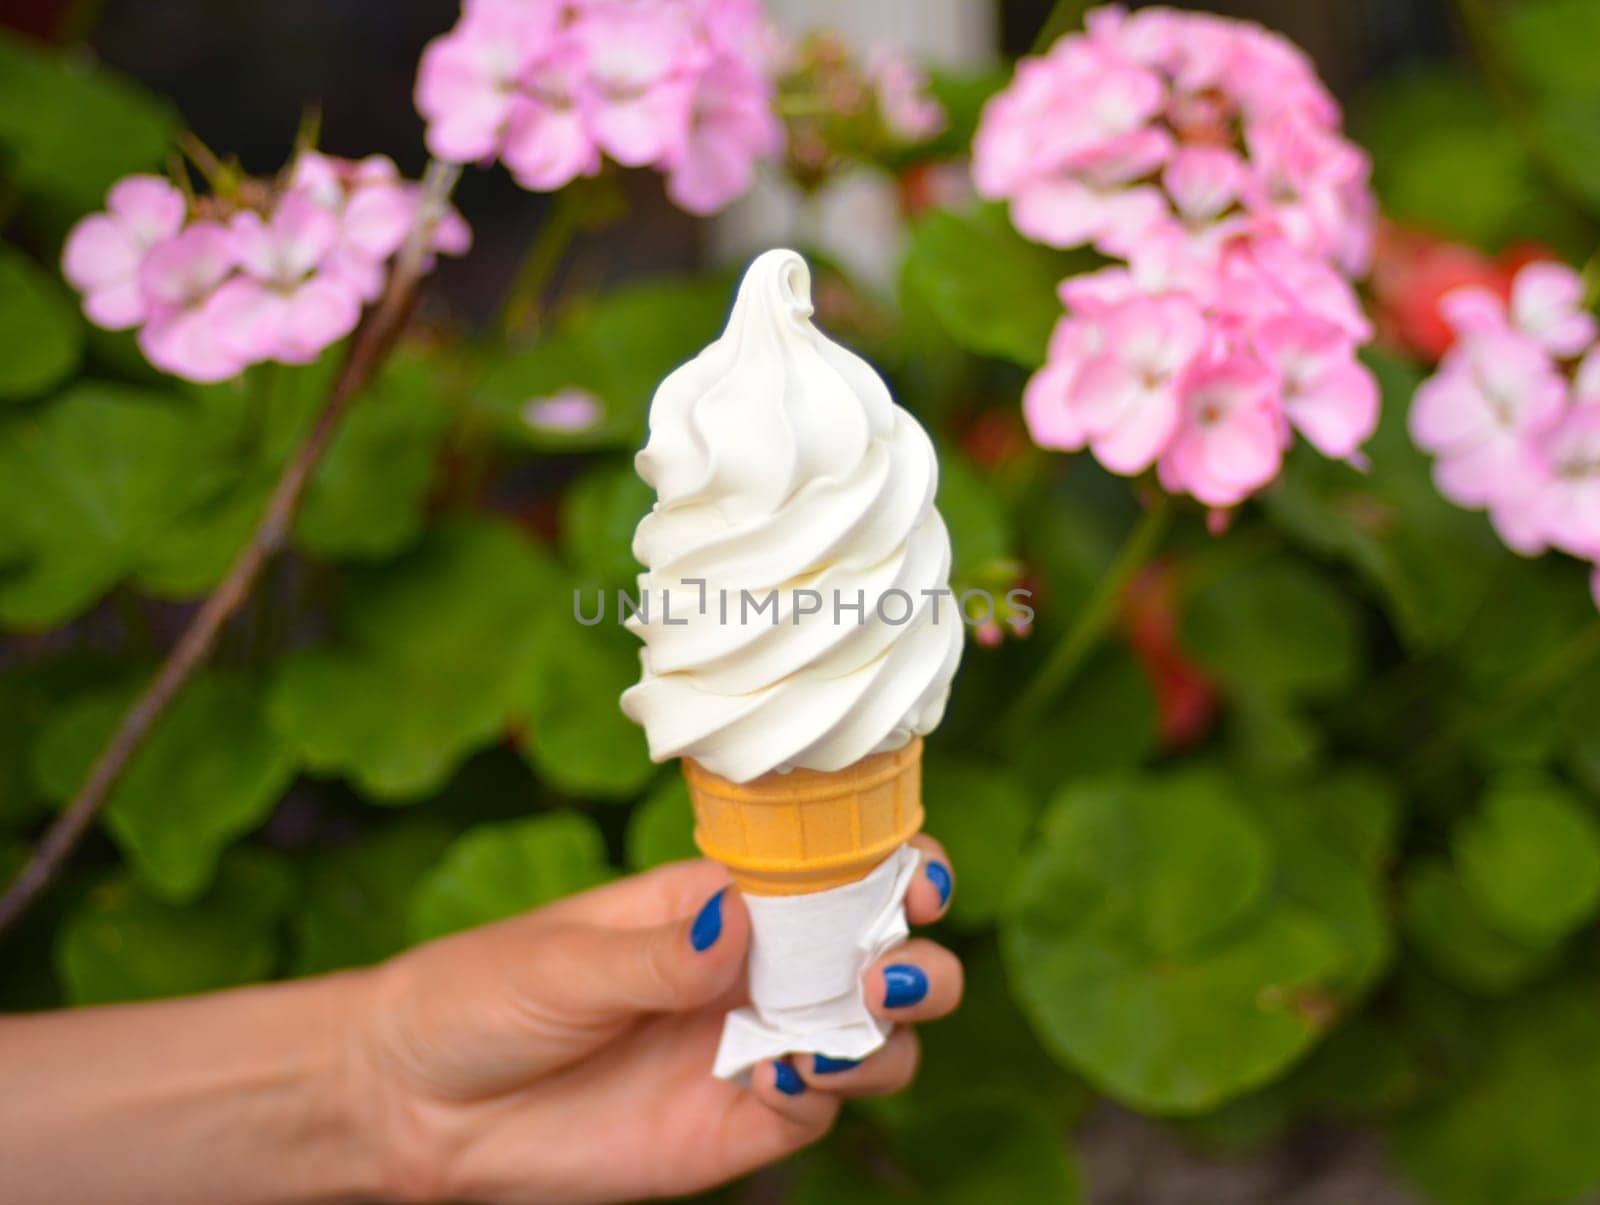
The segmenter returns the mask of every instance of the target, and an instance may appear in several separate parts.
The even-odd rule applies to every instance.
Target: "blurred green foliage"
[[[1147,1113],[1206,1150],[1250,1151],[1311,1117],[1379,1129],[1401,1172],[1429,1198],[1465,1205],[1579,1200],[1600,1191],[1600,994],[1595,923],[1600,901],[1600,631],[1578,565],[1517,560],[1481,520],[1441,500],[1404,428],[1420,366],[1374,350],[1386,411],[1365,472],[1297,449],[1280,481],[1218,538],[1184,512],[1161,557],[1169,651],[1203,682],[1209,709],[1190,731],[1171,728],[1172,688],[1123,624],[1028,731],[1010,731],[995,719],[1069,623],[1138,516],[1130,490],[1086,460],[994,447],[1059,312],[1054,284],[1086,262],[1026,243],[992,206],[916,218],[893,305],[824,268],[818,298],[851,298],[821,319],[875,361],[940,441],[957,582],[1033,589],[1037,630],[989,649],[973,643],[926,768],[928,827],[948,845],[960,884],[943,935],[967,960],[968,1005],[927,1032],[923,1076],[904,1098],[851,1109],[836,1135],[783,1180],[790,1201],[1076,1201],[1084,1190],[1070,1134],[1099,1096]],[[614,624],[576,625],[571,602],[632,584],[631,531],[651,499],[629,464],[655,383],[717,332],[732,277],[635,281],[599,297],[569,298],[528,343],[438,338],[405,346],[357,401],[310,485],[291,549],[119,784],[68,879],[8,942],[0,996],[10,1008],[141,999],[370,963],[429,937],[516,913],[623,872],[694,854],[686,792],[675,771],[655,767],[615,699],[637,673],[635,642]],[[177,130],[170,108],[111,72],[0,36],[0,174],[12,205],[0,254],[0,624],[16,636],[0,677],[0,873],[13,873],[171,637],[174,609],[205,594],[239,548],[328,386],[336,358],[198,389],[152,379],[116,338],[89,334],[52,269],[63,231],[123,172],[158,168]],[[1482,63],[1429,65],[1377,82],[1356,107],[1387,216],[1490,251],[1532,238],[1582,260],[1600,235],[1600,17],[1588,0],[1531,0],[1493,7],[1495,37],[1483,39],[1477,0],[1462,8]],[[931,153],[958,151],[994,79],[938,76],[953,130]],[[596,400],[599,420],[574,431],[529,422],[528,402],[573,388]]]

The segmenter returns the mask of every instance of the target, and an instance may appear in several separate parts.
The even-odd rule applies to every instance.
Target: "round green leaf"
[[[1462,884],[1494,926],[1524,944],[1541,945],[1556,941],[1589,918],[1600,904],[1600,826],[1572,794],[1556,784],[1538,780],[1505,779],[1489,788],[1476,815],[1461,822],[1452,845]]]
[[[83,325],[60,284],[15,248],[0,244],[0,399],[36,396],[62,380],[78,364],[84,341]]]
[[[1206,1109],[1268,1081],[1312,1044],[1328,1020],[1319,996],[1343,969],[1347,950],[1327,923],[1304,907],[1265,894],[1271,867],[1270,848],[1258,826],[1229,801],[1227,781],[1204,772],[1161,779],[1134,779],[1068,788],[1051,807],[1043,841],[1025,864],[1001,932],[1007,967],[1021,1004],[1047,1046],[1106,1092],[1147,1112],[1190,1113]]]
[[[103,821],[129,860],[137,879],[154,893],[179,903],[193,898],[208,886],[222,850],[233,840],[261,824],[294,777],[294,762],[289,749],[265,723],[256,687],[245,677],[216,672],[201,675],[187,686],[134,757],[104,806]],[[35,774],[43,791],[63,803],[76,792],[93,761],[120,722],[138,688],[117,687],[76,700],[55,715],[35,746]]]
[[[163,394],[117,386],[87,383],[78,385],[34,415],[13,418],[0,426],[0,622],[23,627],[47,627],[75,616],[130,571],[183,507],[191,463],[184,406]]]
[[[384,801],[410,802],[435,791],[468,753],[507,731],[540,618],[556,590],[553,568],[510,528],[495,523],[462,521],[436,529],[408,556],[384,568],[353,572],[342,611],[343,641],[302,651],[284,663],[268,701],[271,720],[313,769],[352,776],[366,793]]]
[[[607,465],[580,478],[562,498],[562,548],[580,580],[597,587],[631,586],[640,566],[631,553],[634,531],[641,518],[651,509],[654,499],[652,490],[629,465]]]
[[[416,886],[410,909],[412,933],[419,941],[501,919],[596,885],[610,877],[603,838],[593,821],[578,813],[564,812],[504,823],[477,825],[455,840]]]
[[[1358,610],[1323,575],[1302,562],[1281,559],[1255,563],[1211,583],[1194,593],[1182,624],[1183,643],[1190,653],[1217,677],[1243,693],[1266,692],[1292,698],[1318,699],[1337,695],[1355,680],[1362,662],[1362,638]]]
[[[61,50],[0,29],[0,157],[5,160],[6,174],[26,193],[39,196],[76,215],[100,207],[110,185],[121,176],[155,167],[163,161],[180,126],[172,108],[129,80],[82,53]]]
[[[272,973],[279,958],[279,924],[293,894],[293,877],[283,859],[261,850],[241,848],[225,857],[212,890],[198,902],[179,907],[150,895],[125,876],[114,877],[87,893],[57,933],[56,962],[71,1003],[80,1005],[156,998],[210,991],[262,980]]]
[[[1545,970],[1552,960],[1550,947],[1524,945],[1491,926],[1474,896],[1465,889],[1457,873],[1440,858],[1416,862],[1407,873],[1402,898],[1402,913],[1408,937],[1425,963],[1453,983],[1482,994],[1501,994],[1518,988]]]

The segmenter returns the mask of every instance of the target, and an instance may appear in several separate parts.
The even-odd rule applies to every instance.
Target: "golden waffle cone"
[[[704,854],[726,866],[743,893],[773,896],[806,894],[855,882],[868,874],[923,825],[920,784],[922,738],[916,737],[900,750],[872,755],[842,770],[830,772],[796,769],[786,774],[773,772],[743,784],[733,783],[687,758],[682,763],[696,815],[695,842]]]

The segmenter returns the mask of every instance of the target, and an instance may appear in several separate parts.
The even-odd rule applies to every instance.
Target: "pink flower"
[[[710,212],[749,186],[755,160],[775,152],[782,140],[773,109],[765,32],[757,5],[740,0],[473,0],[455,29],[433,42],[423,56],[416,89],[417,106],[428,123],[429,148],[453,163],[500,157],[521,186],[545,192],[599,171],[605,156],[626,167],[651,166],[669,175],[668,195],[691,212]]]
[[[149,248],[175,235],[183,224],[187,206],[182,193],[161,177],[137,175],[124,178],[111,188],[107,198],[107,212],[93,214],[79,221],[69,233],[63,252],[62,267],[64,276],[84,297],[84,310],[92,322],[106,329],[119,330],[139,325],[148,315],[148,304],[139,284],[139,271]]]
[[[1570,554],[1590,560],[1600,560],[1600,406],[1574,406],[1531,443],[1531,477],[1524,487],[1526,495],[1536,500],[1529,507],[1536,515],[1532,522],[1536,538]]]
[[[584,431],[597,425],[606,418],[604,406],[594,395],[580,388],[570,387],[547,397],[532,398],[522,406],[522,419],[532,428],[569,433]]]
[[[1264,365],[1249,355],[1236,354],[1201,362],[1187,373],[1182,385],[1182,403],[1177,430],[1161,456],[1158,473],[1165,489],[1190,493],[1200,501],[1214,507],[1231,507],[1270,481],[1277,474],[1282,458],[1282,440],[1275,375]]]
[[[691,104],[691,119],[683,148],[671,161],[666,191],[674,202],[690,213],[712,214],[749,188],[757,161],[776,152],[782,145],[783,131],[772,111],[768,84],[739,59],[723,56],[705,70],[697,82]]]
[[[219,290],[212,310],[216,329],[230,350],[244,362],[275,360],[285,363],[306,363],[315,360],[321,352],[353,331],[361,316],[361,298],[347,280],[320,271],[340,237],[340,222],[307,194],[292,190],[281,200],[268,221],[251,211],[237,214],[231,225],[242,272]]]
[[[1585,287],[1580,274],[1560,263],[1535,261],[1524,266],[1513,279],[1510,312],[1514,326],[1536,339],[1554,355],[1565,358],[1577,355],[1593,341],[1596,335],[1595,318],[1583,309]]]
[[[216,329],[214,300],[217,288],[232,271],[238,256],[231,232],[219,223],[198,221],[151,248],[139,269],[139,285],[147,306],[148,320],[138,334],[139,345],[150,362],[159,369],[196,382],[218,382],[239,372],[245,361],[225,346]]]
[[[1435,481],[1445,496],[1466,507],[1485,507],[1500,498],[1508,482],[1521,479],[1524,464],[1523,439],[1553,422],[1561,412],[1567,390],[1543,349],[1527,337],[1515,333],[1484,331],[1458,343],[1441,363],[1440,371],[1417,388],[1409,417],[1410,432],[1418,446],[1440,458],[1434,466]]]
[[[1206,337],[1206,326],[1199,308],[1181,295],[1132,299],[1108,310],[1100,320],[1104,350],[1084,365],[1070,388],[1074,413],[1095,456],[1114,473],[1139,473],[1156,461],[1171,438],[1179,421],[1179,377]]]
[[[1283,409],[1290,423],[1324,456],[1341,459],[1352,457],[1376,430],[1380,408],[1379,388],[1371,373],[1356,359],[1354,338],[1337,326],[1302,312],[1278,315],[1262,323],[1253,336],[1256,349],[1277,374]]]
[[[943,107],[929,94],[926,74],[911,60],[898,52],[880,51],[873,55],[868,66],[868,75],[872,79],[880,113],[889,132],[900,141],[910,144],[926,141],[944,130],[947,120]]]

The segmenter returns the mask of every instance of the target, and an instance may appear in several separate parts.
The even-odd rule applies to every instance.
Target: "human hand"
[[[723,867],[703,860],[678,863],[607,885],[519,917],[430,943],[379,967],[365,980],[353,1022],[361,1069],[357,1090],[378,1102],[384,1178],[399,1199],[559,1203],[601,1202],[686,1194],[727,1181],[798,1150],[826,1134],[846,1097],[898,1092],[913,1078],[920,1050],[914,1028],[898,1023],[883,1049],[856,1065],[820,1068],[810,1054],[756,1067],[749,1088],[715,1079],[709,1074],[725,1012],[744,1001],[749,918]],[[935,1019],[953,1010],[962,992],[962,967],[951,951],[916,938],[888,954],[866,972],[865,993],[873,1012],[899,1023]],[[949,904],[949,860],[935,840],[913,838],[925,861],[906,898],[912,924],[935,921]]]

